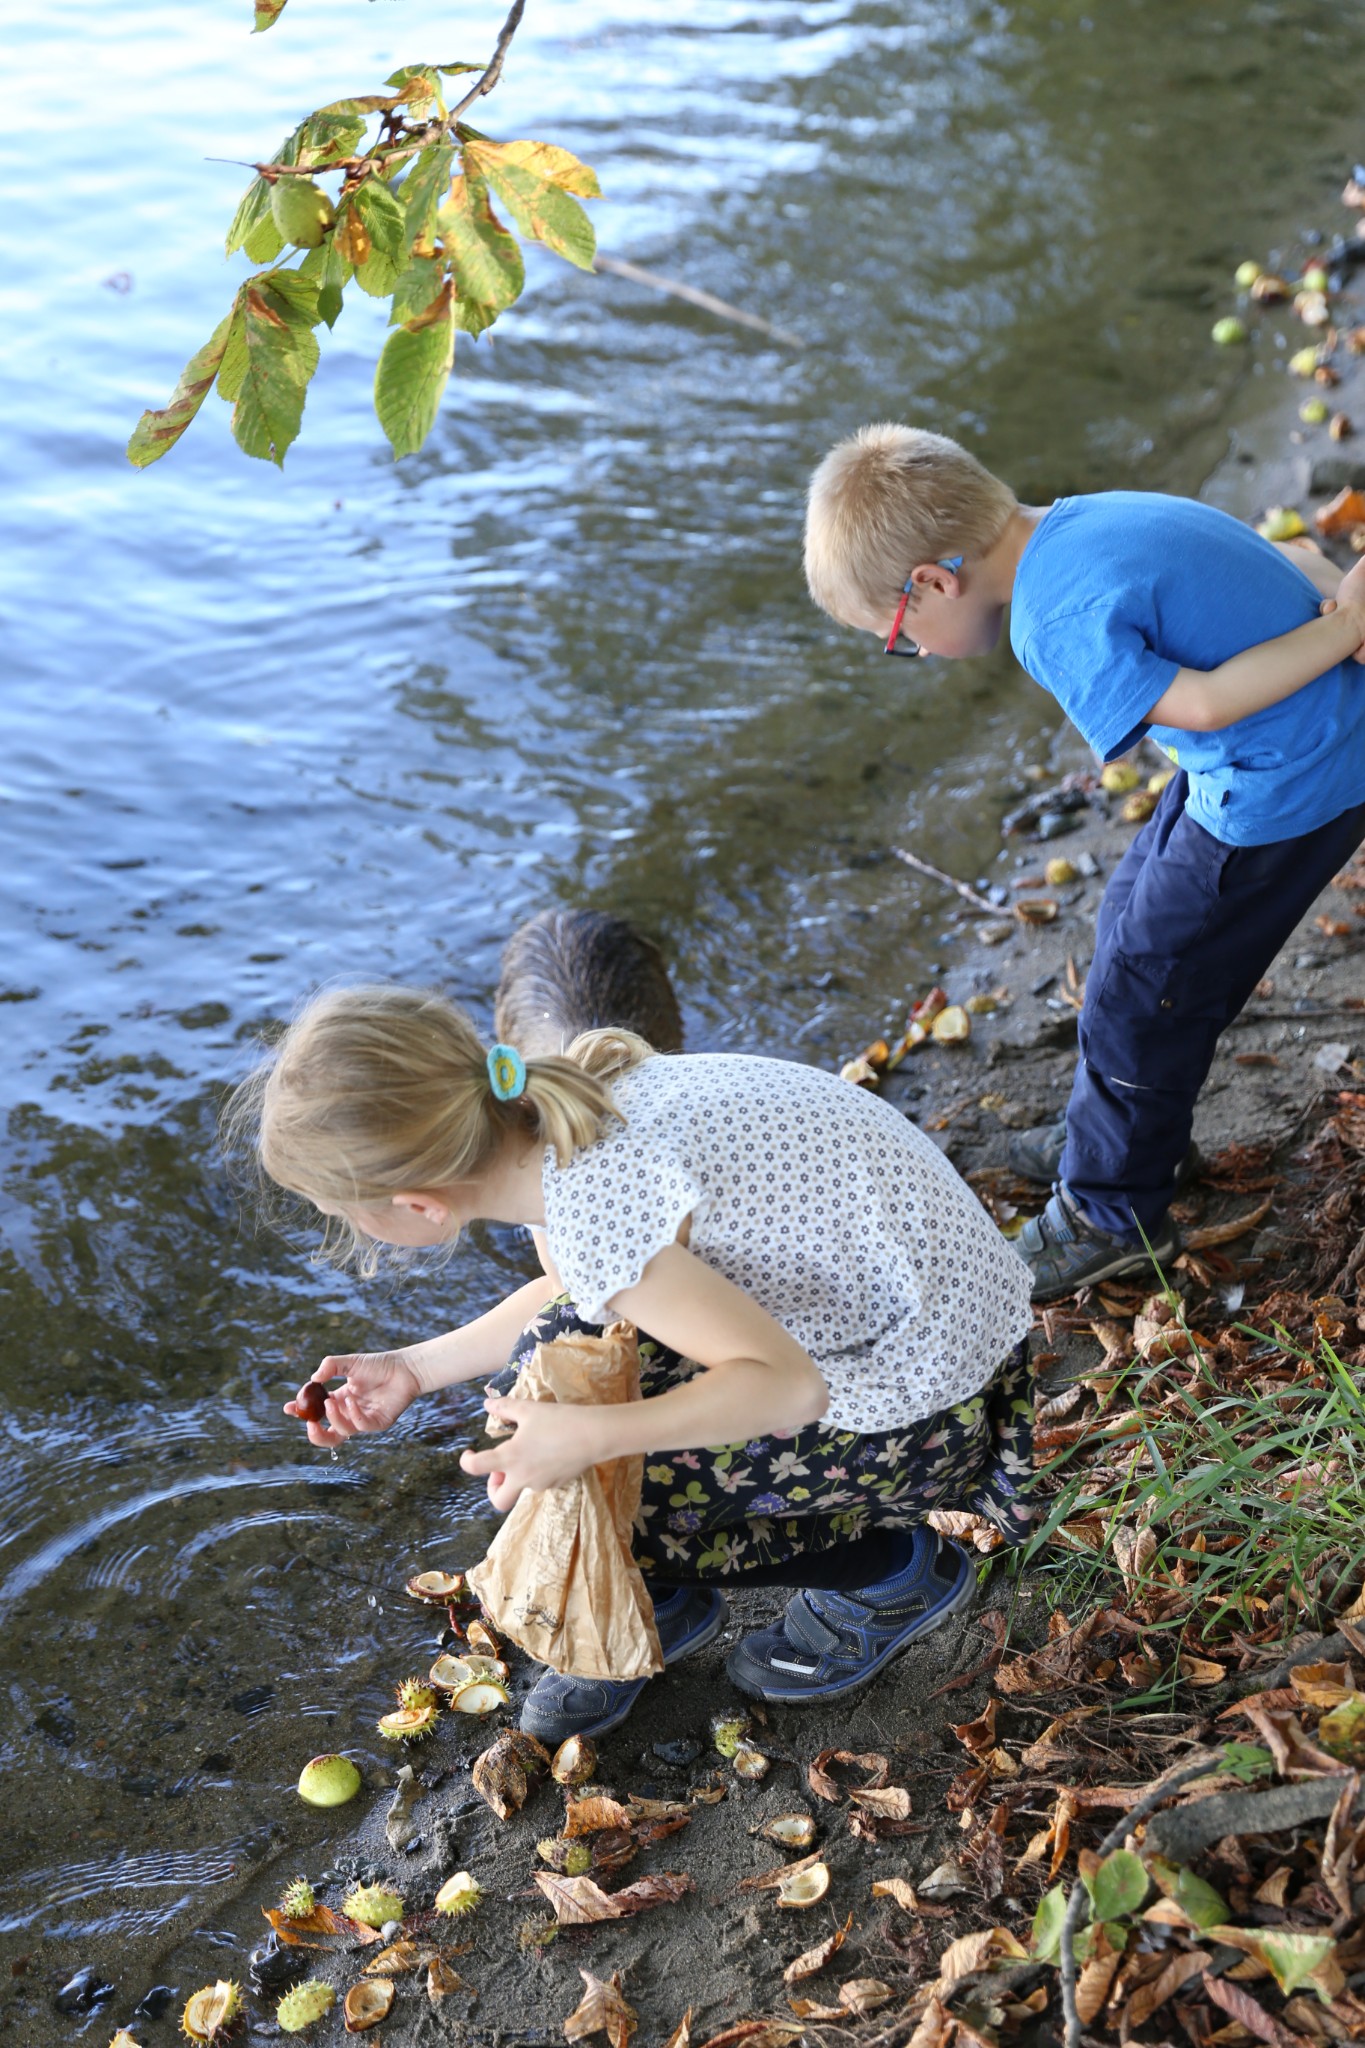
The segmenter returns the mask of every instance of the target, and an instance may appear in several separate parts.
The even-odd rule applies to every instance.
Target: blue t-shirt
[[[1319,592],[1295,564],[1239,521],[1202,503],[1164,495],[1119,491],[1058,500],[1032,534],[1019,563],[1011,610],[1011,644],[1020,663],[1056,700],[1100,757],[1110,760],[1149,734],[1189,776],[1188,813],[1221,842],[1257,846],[1303,835],[1365,800],[1365,670],[1349,659],[1278,703],[1215,732],[1191,732],[1148,724],[1148,714],[1182,667],[1207,672],[1239,652],[1284,634],[1318,616]]]

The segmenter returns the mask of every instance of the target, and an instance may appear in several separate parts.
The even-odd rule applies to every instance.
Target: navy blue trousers
[[[1103,896],[1079,1029],[1080,1058],[1067,1111],[1067,1138],[1060,1169],[1063,1185],[1093,1224],[1133,1243],[1156,1230],[1173,1197],[1176,1169],[1190,1142],[1194,1105],[1223,1029],[1239,1013],[1276,954],[1317,896],[1365,838],[1365,804],[1300,837],[1252,848],[1225,846],[1186,814],[1187,776],[1178,771],[1114,873]]]

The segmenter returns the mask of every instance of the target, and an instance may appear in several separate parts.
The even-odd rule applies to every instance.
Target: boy
[[[1365,559],[1343,577],[1316,549],[1278,549],[1226,514],[1189,500],[1121,491],[1028,507],[952,440],[901,425],[866,427],[827,455],[811,482],[805,568],[814,600],[841,622],[876,633],[890,653],[968,656],[994,648],[1009,604],[1011,646],[1024,669],[1054,696],[1101,758],[1113,759],[1150,734],[1178,768],[1105,889],[1079,1028],[1080,1057],[1064,1126],[1029,1134],[1015,1161],[1055,1187],[1046,1208],[1016,1241],[1033,1271],[1036,1301],[1142,1267],[1179,1249],[1168,1208],[1189,1146],[1194,1104],[1219,1038],[1310,904],[1365,838],[1365,681],[1353,664],[1365,661]]]

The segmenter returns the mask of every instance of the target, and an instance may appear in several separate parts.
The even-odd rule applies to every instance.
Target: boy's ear
[[[917,565],[911,573],[911,580],[917,590],[932,589],[943,595],[954,598],[960,595],[960,574],[938,560]]]

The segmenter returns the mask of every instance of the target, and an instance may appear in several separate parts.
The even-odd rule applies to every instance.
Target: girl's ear
[[[404,1210],[440,1229],[450,1221],[451,1211],[449,1203],[435,1191],[398,1191],[390,1198],[394,1208]]]

